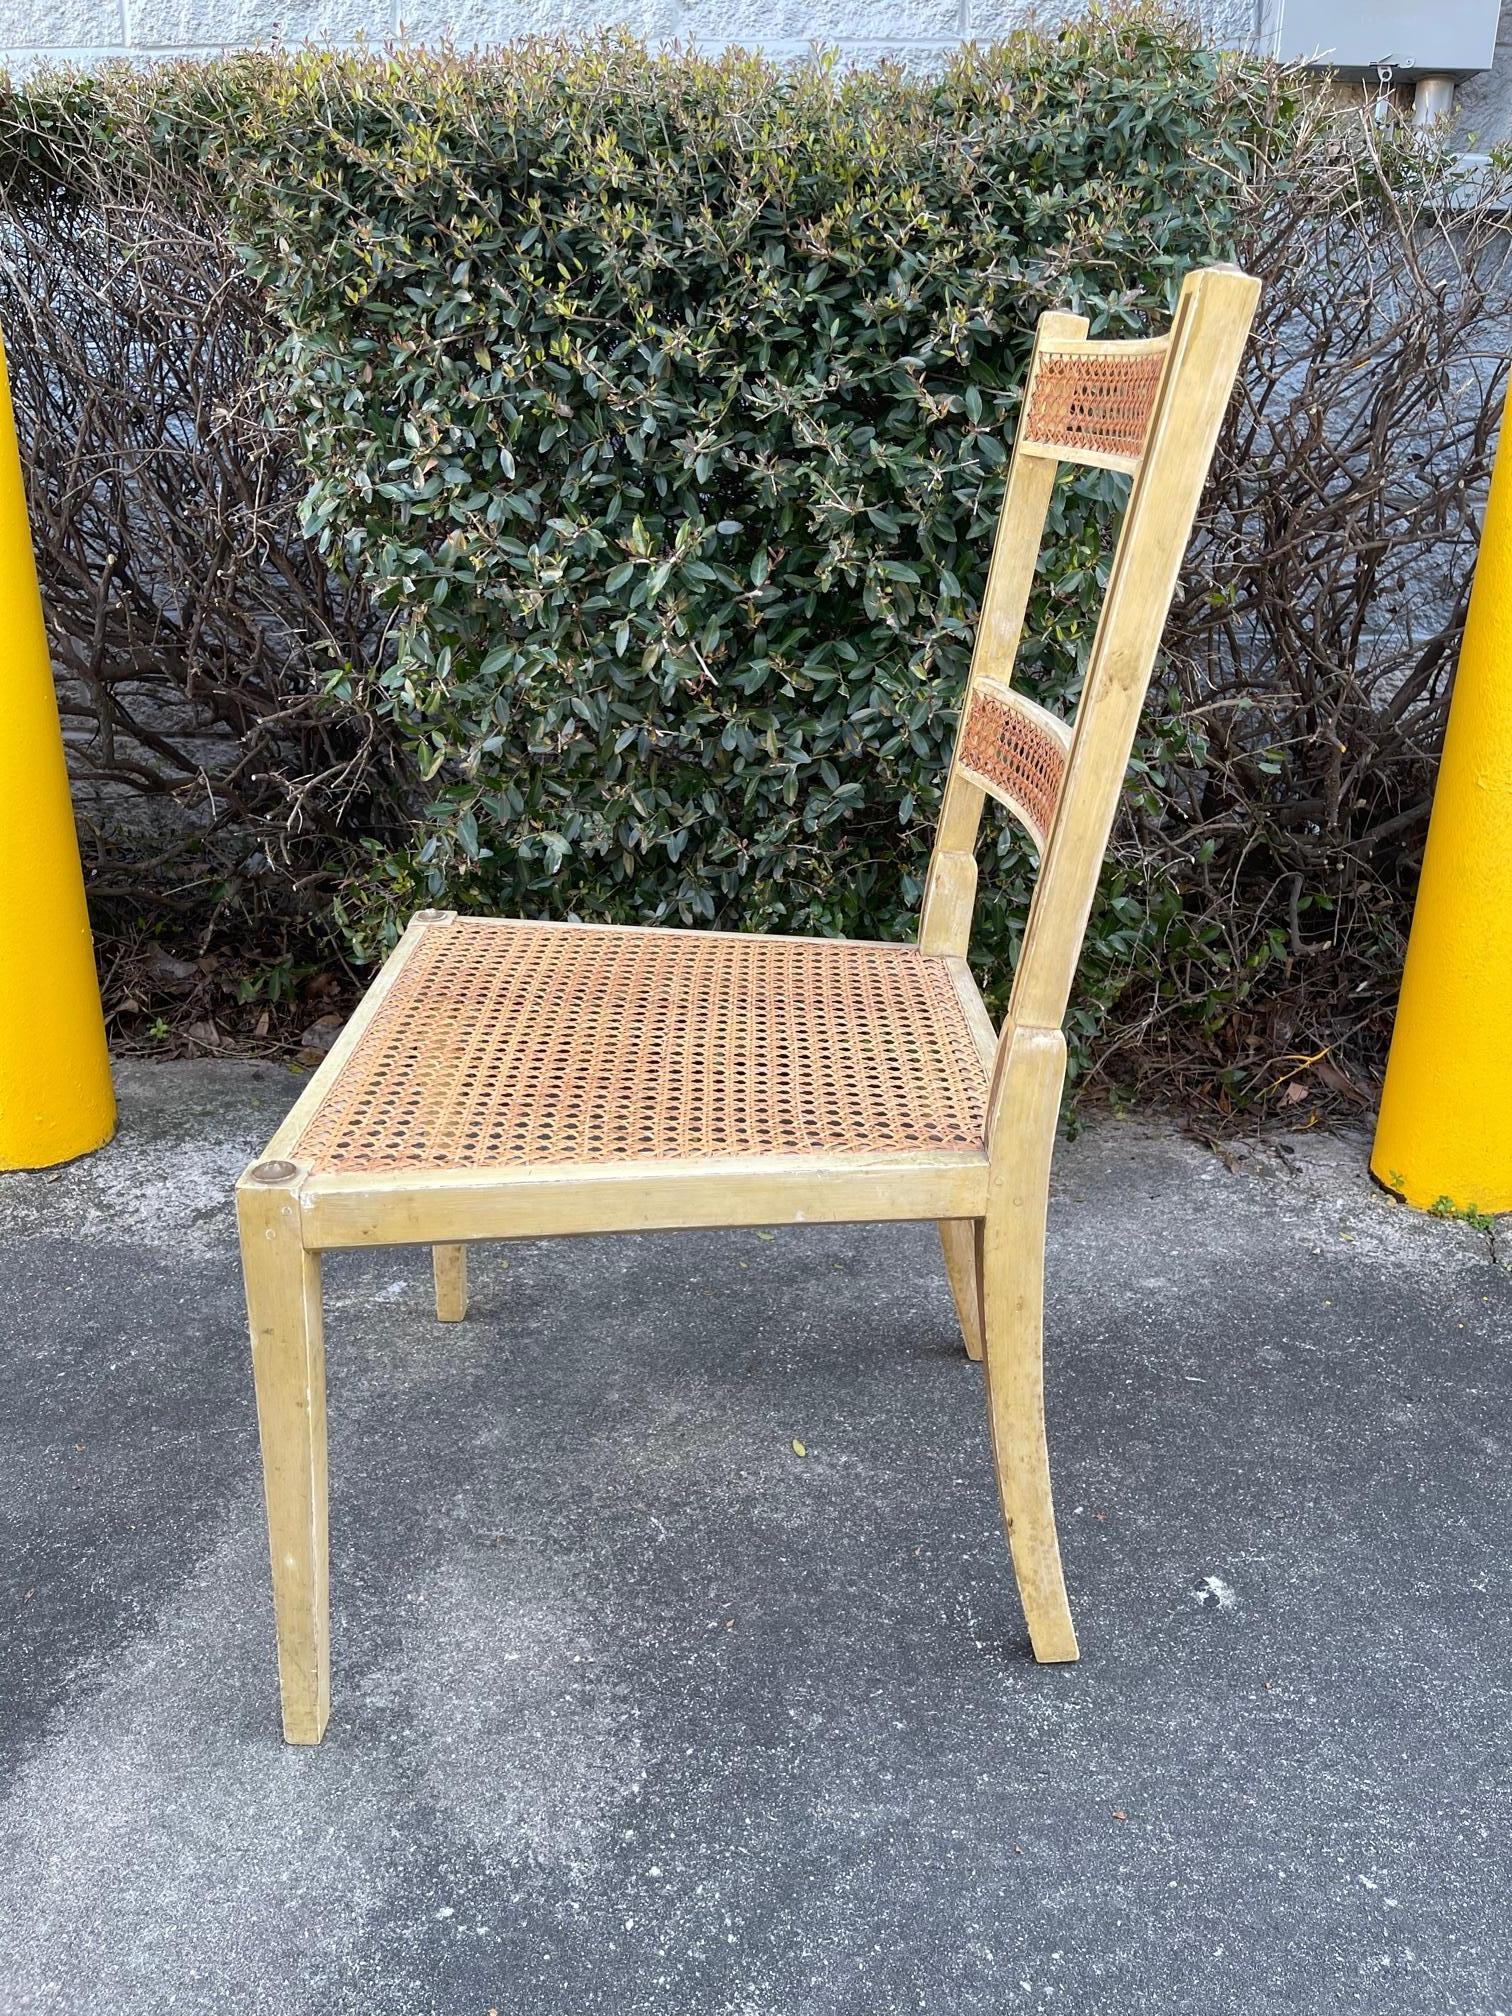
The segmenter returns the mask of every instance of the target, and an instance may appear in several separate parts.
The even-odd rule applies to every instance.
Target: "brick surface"
[[[382,42],[392,27],[390,0],[136,0],[128,15],[129,45],[146,50],[174,49],[257,44],[276,39],[288,45],[309,41],[325,44],[346,44],[363,37]]]
[[[622,26],[649,38],[672,33],[675,0],[403,0],[397,11],[398,25],[408,39],[425,42],[448,38],[460,47],[488,47],[530,34],[589,34],[603,28]]]
[[[752,45],[792,42],[848,43],[947,42],[957,39],[963,22],[960,0],[828,0],[677,0],[677,33]]]
[[[0,50],[21,50],[37,48],[111,49],[120,47],[127,40],[121,0],[53,0],[53,4],[43,5],[40,0],[0,0]]]

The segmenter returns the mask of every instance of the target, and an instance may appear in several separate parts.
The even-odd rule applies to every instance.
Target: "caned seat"
[[[414,937],[379,1005],[284,1152],[314,1173],[457,1172],[810,1155],[909,1156],[921,1150],[955,1150],[983,1161],[992,1033],[956,961],[906,945],[463,918],[439,912]]]
[[[557,1234],[821,1221],[936,1220],[967,1355],[982,1362],[997,1485],[1034,1655],[1051,1662],[1079,1656],[1060,1563],[1045,1444],[1041,1344],[1046,1203],[1066,1054],[1062,1023],[1136,727],[1199,496],[1255,306],[1257,283],[1231,267],[1189,275],[1168,335],[1126,342],[1090,338],[1084,317],[1050,312],[1038,329],[914,946],[419,914],[237,1195],[264,1471],[285,1738],[318,1743],[330,1709],[325,1393],[320,1271],[326,1249],[416,1243],[432,1246],[437,1317],[464,1318],[468,1242]],[[1052,488],[1066,462],[1130,475],[1130,495],[1075,719],[1062,719],[1011,685]],[[990,797],[1021,824],[1040,863],[1006,1017],[994,1030],[967,966],[980,818]]]

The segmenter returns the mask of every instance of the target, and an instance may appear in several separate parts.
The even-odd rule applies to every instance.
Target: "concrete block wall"
[[[927,61],[966,40],[990,41],[1020,24],[1032,9],[1028,0],[0,0],[0,56],[23,71],[42,61],[92,61],[120,55],[143,57],[198,54],[274,42],[336,46],[403,38],[427,43],[448,39],[460,46],[495,45],[529,33],[582,33],[622,25],[652,42],[678,40],[707,48],[733,43],[799,56],[817,41],[860,61],[887,55]],[[1216,43],[1250,43],[1259,32],[1269,0],[1201,0],[1201,15]]]

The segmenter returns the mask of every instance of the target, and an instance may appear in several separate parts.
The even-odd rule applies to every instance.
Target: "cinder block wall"
[[[92,61],[113,55],[206,54],[232,47],[269,43],[343,45],[397,38],[431,42],[448,38],[460,46],[496,44],[527,33],[582,33],[621,24],[650,41],[679,40],[710,48],[733,42],[782,54],[801,54],[815,41],[862,60],[886,55],[926,60],[966,40],[993,40],[1023,20],[1030,10],[1026,0],[0,0],[0,56],[23,70],[42,60]],[[1252,41],[1268,0],[1203,0],[1199,10],[1215,41],[1236,44]]]

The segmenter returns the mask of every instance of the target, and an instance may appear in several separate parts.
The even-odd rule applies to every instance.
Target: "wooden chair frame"
[[[985,1367],[991,1440],[1012,1556],[1035,1657],[1054,1662],[1079,1656],[1060,1565],[1045,1442],[1042,1373],[1043,1274],[1048,1181],[1065,1066],[1064,1014],[1136,727],[1187,540],[1258,296],[1258,283],[1233,267],[1209,267],[1188,277],[1168,336],[1141,343],[1089,342],[1083,317],[1049,312],[1040,321],[921,918],[917,955],[944,964],[986,1079],[983,1138],[947,1148],[358,1171],[328,1168],[307,1152],[311,1125],[428,935],[455,928],[452,912],[417,915],[322,1067],[236,1190],[265,1480],[285,1740],[318,1743],[328,1720],[330,1693],[326,1441],[320,1266],[325,1249],[412,1243],[432,1245],[437,1316],[460,1321],[466,1310],[466,1242],[560,1234],[817,1221],[936,1220],[966,1347]],[[1061,724],[1009,685],[1053,484],[1061,462],[1122,469],[1134,478],[1075,723]],[[975,845],[986,795],[1005,803],[1041,846],[1041,865],[1006,1021],[994,1031],[966,964],[976,882]]]

